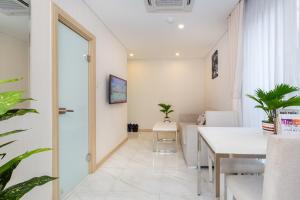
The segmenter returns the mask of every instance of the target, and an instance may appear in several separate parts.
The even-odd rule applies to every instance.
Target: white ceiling
[[[230,12],[234,7],[238,0],[195,0],[194,7],[192,12],[172,13],[148,13],[143,0],[83,0],[99,17],[127,49],[128,53],[135,53],[134,58],[139,59],[164,58],[175,58],[175,52],[180,52],[180,57],[187,58],[200,58],[205,56],[215,42],[223,35],[227,28],[227,24],[226,19]],[[168,16],[174,18],[174,23],[170,25],[167,21]],[[184,24],[185,28],[181,31],[176,27],[180,23]]]
[[[16,38],[25,42],[27,42],[29,41],[30,29],[30,18],[29,14],[23,15],[17,16],[19,15],[7,15],[2,12],[1,13],[1,8],[0,11],[0,33],[8,35]],[[30,0],[23,0],[24,2],[29,3],[30,3]]]

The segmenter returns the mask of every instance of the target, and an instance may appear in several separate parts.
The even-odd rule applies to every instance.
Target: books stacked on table
[[[292,111],[280,111],[278,117],[278,129],[277,133],[280,134],[288,134],[292,135],[299,134],[300,136],[300,116],[299,111],[293,110],[295,111],[290,110]]]

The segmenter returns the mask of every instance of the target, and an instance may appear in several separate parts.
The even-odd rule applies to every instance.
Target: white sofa
[[[189,167],[197,167],[197,153],[198,127],[204,125],[198,125],[197,120],[200,114],[184,114],[179,116],[179,124],[181,139],[181,143],[184,156],[186,163]],[[232,111],[205,111],[205,126],[212,127],[234,127],[239,126],[238,117],[237,113]],[[203,149],[201,151],[201,163],[202,167],[208,166],[208,156],[206,144],[202,144]]]

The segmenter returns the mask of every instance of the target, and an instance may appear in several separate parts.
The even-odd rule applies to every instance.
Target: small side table
[[[178,149],[178,138],[177,123],[175,122],[158,122],[154,125],[153,130],[153,150],[154,152],[167,153],[176,153]],[[160,150],[159,148],[159,144],[162,143],[173,143],[176,145],[176,149],[174,151],[170,150]],[[159,133],[173,133],[175,134],[175,138],[161,138],[159,137]]]

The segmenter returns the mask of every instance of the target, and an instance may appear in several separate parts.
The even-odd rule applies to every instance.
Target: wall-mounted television
[[[127,81],[121,78],[117,77],[113,75],[110,75],[109,78],[109,102],[110,104],[125,103],[127,102]]]

